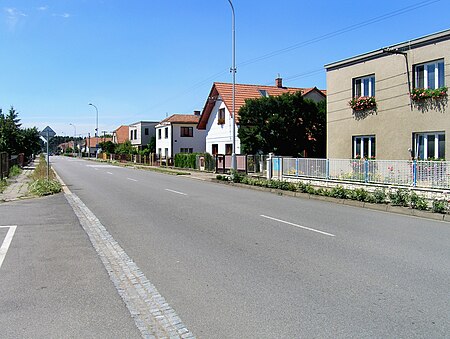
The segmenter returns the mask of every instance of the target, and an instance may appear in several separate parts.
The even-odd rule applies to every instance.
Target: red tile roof
[[[199,122],[200,116],[192,114],[174,114],[169,117],[163,120],[162,120],[160,124],[167,122],[174,123],[196,124]]]
[[[266,91],[267,95],[272,96],[278,96],[287,93],[295,93],[300,91],[304,95],[305,95],[315,90],[322,94],[325,98],[327,91],[319,90],[315,87],[311,88],[304,88],[282,87],[261,85],[257,85],[235,84],[235,107],[236,119],[239,118],[238,114],[239,110],[245,103],[245,99],[254,99],[262,97],[262,93],[259,91]],[[200,129],[206,129],[206,125],[212,110],[218,97],[220,96],[231,115],[232,107],[232,83],[225,83],[215,82],[211,90],[203,110],[197,127]]]

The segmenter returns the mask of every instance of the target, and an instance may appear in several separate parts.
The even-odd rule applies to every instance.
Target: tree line
[[[7,113],[4,113],[0,107],[0,152],[6,152],[11,155],[16,155],[22,153],[27,157],[37,153],[41,150],[40,138],[39,137],[39,132],[36,127],[28,128],[22,128],[18,113],[12,105]]]

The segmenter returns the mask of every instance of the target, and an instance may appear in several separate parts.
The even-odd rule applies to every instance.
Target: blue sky
[[[0,0],[0,107],[7,111],[12,104],[17,110],[24,126],[43,128],[49,124],[59,135],[74,135],[74,124],[78,134],[94,133],[96,117],[95,109],[87,103],[94,103],[99,109],[99,131],[111,131],[122,124],[129,124],[141,120],[159,121],[174,113],[189,113],[202,109],[214,81],[231,82],[231,10],[227,0],[136,0]],[[325,64],[449,28],[450,0],[349,1],[247,0],[233,0],[236,13],[236,41],[237,83],[272,84],[279,73],[286,86],[326,88]]]

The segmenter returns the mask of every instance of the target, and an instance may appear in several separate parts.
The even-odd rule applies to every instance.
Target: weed
[[[411,208],[421,210],[426,210],[428,209],[428,205],[427,201],[425,197],[421,196],[414,192],[412,192],[410,196],[410,200]]]
[[[404,189],[398,189],[397,191],[389,193],[389,197],[390,201],[393,206],[400,206],[405,207],[409,206],[410,197],[408,192]]]
[[[443,200],[435,199],[432,204],[432,212],[437,213],[446,214],[448,209],[448,202],[445,200]]]
[[[18,176],[22,171],[22,169],[17,165],[15,165],[11,167],[9,171],[9,176],[12,177]]]
[[[60,192],[62,188],[60,183],[56,180],[51,180],[47,181],[46,179],[38,179],[30,183],[29,188],[30,192],[35,195],[42,196],[54,194]]]

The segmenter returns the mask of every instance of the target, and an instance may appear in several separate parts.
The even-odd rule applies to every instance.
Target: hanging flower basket
[[[446,87],[441,87],[437,89],[430,89],[416,88],[412,90],[410,96],[412,100],[417,102],[429,99],[440,99],[446,97],[447,95],[448,88]]]
[[[375,110],[376,108],[376,102],[375,97],[371,96],[372,97],[363,97],[353,98],[353,99],[349,101],[349,106],[355,111]]]

